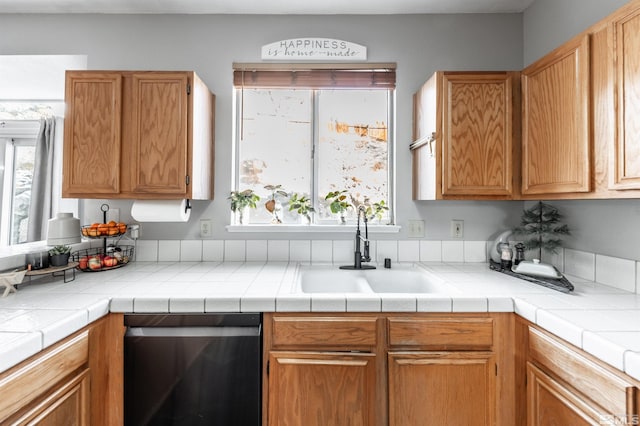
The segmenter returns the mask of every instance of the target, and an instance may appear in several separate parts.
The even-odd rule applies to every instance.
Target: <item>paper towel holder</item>
[[[189,199],[176,199],[134,200],[131,209],[131,214],[133,219],[139,222],[187,222],[190,216],[192,205]]]

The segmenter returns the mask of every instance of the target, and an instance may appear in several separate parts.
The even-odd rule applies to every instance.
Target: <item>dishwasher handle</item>
[[[125,337],[214,337],[241,337],[246,336],[253,337],[261,335],[261,325],[248,327],[235,327],[231,326],[227,327],[140,327],[129,327],[126,332]]]

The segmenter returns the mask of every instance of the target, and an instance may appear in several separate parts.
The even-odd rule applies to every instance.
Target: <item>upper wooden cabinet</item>
[[[510,72],[436,72],[414,96],[414,142],[411,146],[413,154],[413,198],[417,200],[448,199],[513,199],[518,176],[514,173],[519,144],[519,82],[518,73]]]
[[[640,111],[640,0],[633,0],[527,68],[522,73],[523,130],[522,143],[522,199],[583,199],[640,198],[640,127],[636,121]]]
[[[78,198],[184,199],[213,199],[213,176],[214,96],[194,72],[76,71],[66,71],[66,107],[63,170],[63,196]]]
[[[640,123],[638,119],[640,115],[640,8],[635,10],[628,14],[615,19],[611,24],[615,43],[611,63],[615,68],[612,77],[615,82],[616,99],[615,118],[617,125],[617,132],[615,136],[613,149],[610,158],[610,189],[640,189]]]
[[[590,59],[589,36],[583,36],[568,43],[523,70],[522,77],[522,195],[576,192],[587,192],[591,190],[590,169],[591,157],[590,118]]]
[[[118,73],[100,73],[66,72],[66,99],[67,109],[65,119],[65,132],[63,176],[63,195],[68,197],[72,194],[87,193],[106,195],[119,193],[120,184],[120,163],[122,112],[122,76]]]

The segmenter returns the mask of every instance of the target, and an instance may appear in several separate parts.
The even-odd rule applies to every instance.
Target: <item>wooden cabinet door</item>
[[[188,143],[188,91],[189,81],[187,73],[160,73],[149,72],[132,74],[131,99],[132,105],[131,112],[132,122],[130,127],[132,148],[131,166],[123,168],[122,173],[131,184],[131,192],[135,193],[172,194],[179,195],[187,193]]]
[[[515,96],[519,101],[519,94],[514,94],[514,87],[519,90],[519,82],[514,81],[518,73],[506,72],[437,72],[414,94],[414,142],[411,146],[413,166],[413,200],[453,199],[513,199],[514,154],[516,150],[514,135],[519,133],[519,115],[514,114]]]
[[[90,424],[89,419],[90,412],[89,407],[89,379],[88,370],[85,370],[65,383],[61,384],[55,392],[47,397],[32,409],[23,415],[20,419],[16,420],[14,424],[19,425],[60,426],[82,426]]]
[[[494,355],[488,352],[389,352],[388,359],[389,426],[495,425],[496,389],[496,365]]]
[[[522,73],[522,195],[528,195],[582,192],[587,192],[591,190],[590,82],[590,44],[588,35],[573,40],[526,68]]]
[[[355,354],[311,352],[271,352],[269,358],[268,386],[269,384],[268,424],[275,426],[313,426],[344,425],[363,426],[375,424],[376,384],[376,358],[375,354],[359,353]]]
[[[0,424],[89,425],[89,369],[87,365],[89,354],[89,332],[85,330],[74,336],[70,337],[0,375]]]
[[[528,426],[559,425],[570,425],[575,426],[609,424],[601,422],[609,417],[602,410],[590,405],[576,395],[571,390],[549,376],[531,363],[527,363],[527,400]]]
[[[67,108],[64,126],[63,194],[64,197],[74,197],[89,193],[104,196],[120,193],[120,168],[122,93],[122,75],[118,72],[89,72],[69,71],[66,75],[65,100]]]
[[[549,400],[553,398],[562,399],[563,392],[548,390],[560,387],[566,388],[575,398],[563,397],[571,402],[570,407],[575,406],[579,408],[578,412],[598,421],[600,415],[616,416],[616,423],[606,422],[602,424],[626,424],[619,419],[638,419],[638,389],[633,381],[623,375],[615,373],[609,368],[598,362],[559,339],[530,325],[528,336],[528,355],[532,364],[529,368],[533,374],[538,376],[549,373],[558,384],[547,379],[539,379],[544,382],[543,397]],[[543,413],[539,416],[547,415]]]
[[[437,160],[440,154],[440,149],[437,140],[438,122],[441,118],[441,111],[438,98],[438,82],[441,78],[441,73],[436,73],[414,94],[413,119],[413,142],[410,147],[412,154],[412,200],[433,200],[441,197],[441,193],[438,189],[441,184],[441,162]]]
[[[611,189],[640,189],[640,123],[639,119],[640,115],[640,9],[614,22],[614,39],[616,43],[614,49],[613,62],[615,66],[615,74],[617,97],[616,113],[617,117],[617,134],[615,138],[613,154],[611,158],[610,174],[611,178]]]
[[[443,117],[442,134],[443,160],[442,195],[465,195],[469,196],[486,195],[507,196],[512,193],[513,109],[512,74],[504,72],[492,74],[444,73],[442,84]]]

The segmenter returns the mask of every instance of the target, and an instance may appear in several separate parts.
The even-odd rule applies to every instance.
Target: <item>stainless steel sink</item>
[[[295,287],[293,292],[312,293],[439,293],[447,292],[448,288],[443,282],[418,266],[410,265],[404,265],[389,269],[382,268],[370,270],[340,270],[333,266],[305,266],[300,268]]]

